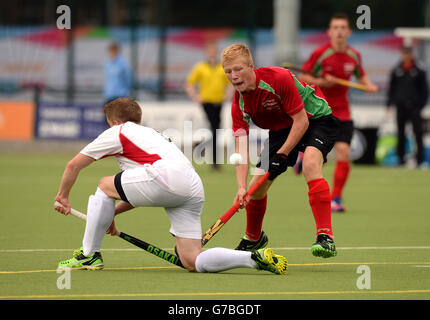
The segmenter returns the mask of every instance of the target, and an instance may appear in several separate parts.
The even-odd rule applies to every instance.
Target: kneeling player
[[[213,248],[202,252],[200,217],[204,202],[204,190],[200,178],[185,155],[169,140],[155,130],[141,125],[141,109],[134,100],[126,98],[119,98],[107,104],[104,109],[105,114],[110,127],[88,145],[67,164],[55,199],[65,207],[55,206],[55,210],[68,215],[71,207],[68,199],[70,191],[81,170],[95,161],[108,156],[115,156],[122,171],[117,175],[102,178],[94,195],[89,196],[87,215],[87,221],[81,250],[75,251],[72,258],[59,263],[59,268],[88,269],[102,269],[104,265],[100,250],[101,244],[105,233],[115,234],[117,230],[113,221],[116,214],[141,206],[164,207],[169,217],[171,224],[170,232],[175,236],[178,255],[185,268],[192,272],[217,272],[240,267],[265,270],[278,274],[286,274],[287,262],[284,257],[274,254],[273,249],[262,249],[251,252],[244,252],[221,248]],[[115,199],[121,200],[115,206]]]

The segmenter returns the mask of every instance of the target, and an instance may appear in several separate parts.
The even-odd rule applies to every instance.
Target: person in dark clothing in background
[[[428,95],[428,86],[426,72],[423,66],[414,59],[412,47],[406,46],[402,48],[402,61],[392,70],[390,78],[387,100],[387,113],[391,105],[395,105],[397,110],[396,121],[397,119],[397,133],[398,137],[397,148],[397,152],[399,159],[399,165],[405,165],[405,126],[409,120],[412,124],[415,137],[417,150],[416,157],[416,165],[425,169],[428,165],[424,160],[424,154],[423,135],[421,111],[427,103]]]

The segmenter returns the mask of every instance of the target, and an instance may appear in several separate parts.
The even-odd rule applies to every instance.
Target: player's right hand
[[[197,95],[193,97],[193,101],[198,104],[202,104],[203,103],[203,99],[199,96],[201,95]]]
[[[329,74],[327,74],[320,80],[322,80],[319,86],[322,87],[326,88],[331,87],[336,84],[335,77]]]
[[[234,201],[233,203],[239,202],[240,206],[240,208],[244,208],[247,204],[248,202],[248,198],[247,200],[245,196],[247,192],[248,191],[244,188],[239,188],[237,193],[234,199]]]

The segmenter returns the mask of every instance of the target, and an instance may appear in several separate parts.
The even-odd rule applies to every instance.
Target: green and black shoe
[[[104,265],[102,257],[100,252],[96,252],[87,257],[84,255],[82,247],[80,249],[73,252],[73,257],[67,260],[61,261],[58,265],[58,269],[63,269],[84,270],[99,270],[103,269]]]
[[[248,251],[252,251],[267,247],[268,242],[268,238],[264,231],[262,231],[259,240],[255,241],[250,241],[245,235],[239,244],[235,249],[235,250]]]
[[[333,240],[328,234],[324,234],[322,233],[317,236],[316,242],[312,245],[312,254],[315,256],[324,258],[328,258],[336,256],[337,254],[336,248]]]

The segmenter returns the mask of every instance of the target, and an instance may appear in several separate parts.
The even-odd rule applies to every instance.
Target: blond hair
[[[140,125],[142,114],[142,112],[140,107],[133,99],[129,98],[118,98],[108,103],[104,107],[104,112],[107,118],[111,121],[118,121],[124,123],[128,121],[134,122]]]
[[[253,63],[253,61],[251,53],[249,49],[246,45],[240,44],[233,44],[224,49],[221,55],[221,63],[224,67],[224,65],[230,63],[234,60],[239,57],[242,57],[246,65],[251,66]]]

